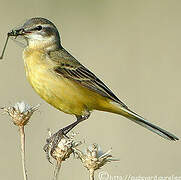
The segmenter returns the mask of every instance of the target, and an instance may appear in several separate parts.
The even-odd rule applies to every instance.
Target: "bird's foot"
[[[46,139],[46,143],[44,147],[45,148],[43,148],[46,153],[48,161],[51,163],[50,159],[50,155],[52,155],[52,151],[53,153],[55,149],[58,145],[62,138],[66,138],[70,139],[69,138],[66,134],[72,130],[75,126],[84,120],[86,120],[90,115],[90,113],[84,116],[77,116],[77,121],[76,121],[69,125],[59,130],[59,131],[52,135],[53,134],[49,133],[51,135]]]
[[[46,140],[46,143],[43,148],[43,149],[45,152],[47,156],[48,161],[51,163],[52,163],[50,160],[50,156],[55,149],[58,145],[62,138],[70,138],[64,133],[64,129],[65,128],[61,129],[54,134],[52,136],[50,133],[50,138],[49,136]]]

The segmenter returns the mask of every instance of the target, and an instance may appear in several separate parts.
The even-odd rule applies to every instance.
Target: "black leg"
[[[89,119],[87,118],[91,115],[90,114],[86,116],[76,116],[77,119],[78,120],[69,125],[61,129],[61,130],[65,136],[69,131],[70,131],[77,125],[81,122],[87,119]]]

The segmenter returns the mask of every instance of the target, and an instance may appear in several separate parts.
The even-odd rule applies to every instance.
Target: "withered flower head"
[[[101,151],[99,146],[97,144],[93,144],[87,148],[85,153],[77,149],[75,151],[78,156],[83,164],[83,166],[87,168],[91,174],[91,172],[93,172],[103,166],[109,162],[114,161],[119,161],[117,160],[112,158],[112,157],[111,153],[110,155],[111,149],[106,152]]]
[[[25,126],[28,122],[33,113],[39,109],[37,108],[41,105],[32,106],[28,104],[27,104],[24,101],[18,102],[13,106],[0,108],[2,109],[11,116],[12,119],[14,124],[18,126]]]

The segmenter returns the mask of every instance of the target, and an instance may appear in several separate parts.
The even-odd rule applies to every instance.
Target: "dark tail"
[[[171,133],[153,124],[146,120],[142,117],[130,110],[124,107],[120,106],[119,105],[119,110],[116,111],[118,112],[115,112],[126,117],[136,123],[146,128],[162,137],[166,139],[174,141],[178,140],[180,139]]]

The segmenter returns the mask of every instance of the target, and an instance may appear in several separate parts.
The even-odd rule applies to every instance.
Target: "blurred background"
[[[115,94],[133,110],[152,122],[181,137],[181,125],[180,116],[181,100],[180,96],[181,88],[180,78],[181,74],[181,50],[181,20],[181,0],[153,0],[149,1],[141,0],[73,0],[42,0],[20,1],[1,0],[0,11],[1,30],[0,35],[0,51],[2,50],[6,37],[6,33],[29,18],[38,16],[47,18],[55,23],[60,32],[63,47],[105,82]],[[180,165],[181,159],[181,141],[173,142],[165,140],[158,136],[120,116],[103,112],[93,112],[90,118],[75,128],[73,132],[79,132],[78,139],[86,141],[86,145],[98,143],[104,151],[112,148],[112,154],[121,161],[109,164],[96,173],[96,179],[98,179],[98,173],[104,170],[111,176],[181,176],[181,169]],[[47,160],[43,148],[47,134],[47,127],[54,132],[74,121],[73,117],[58,111],[42,100],[33,90],[26,79],[22,57],[22,48],[10,40],[3,59],[0,63],[0,75],[1,79],[0,92],[0,107],[14,105],[15,102],[22,100],[32,105],[41,104],[39,112],[35,113],[26,127],[26,154],[29,179],[39,180],[44,179],[51,179],[53,172],[53,167]],[[0,179],[7,180],[11,179],[18,180],[23,179],[21,166],[20,145],[18,130],[6,115],[0,115],[0,147]],[[60,179],[88,179],[88,172],[82,166],[79,161],[72,158],[62,164]]]

